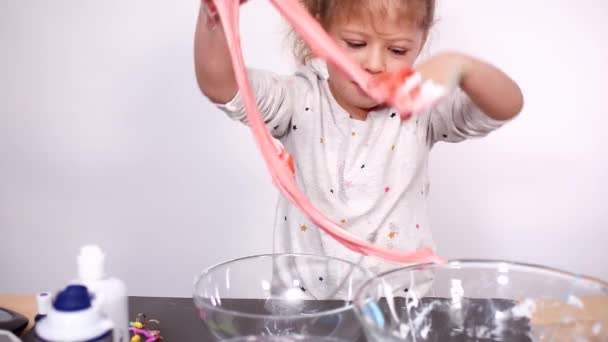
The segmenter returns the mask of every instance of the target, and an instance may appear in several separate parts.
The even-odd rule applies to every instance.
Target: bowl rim
[[[282,341],[282,339],[287,338],[291,342],[298,342],[304,340],[310,340],[313,338],[317,339],[322,338],[324,342],[342,342],[347,340],[339,338],[328,336],[316,336],[314,335],[310,336],[298,334],[292,335],[254,335],[236,336],[224,341],[225,342],[257,342],[261,338],[269,338],[273,342]],[[251,339],[251,341],[248,340]]]
[[[212,270],[219,268],[228,264],[249,259],[276,257],[311,257],[319,259],[329,259],[341,262],[349,265],[360,270],[366,276],[362,284],[364,284],[374,276],[368,269],[360,265],[340,258],[315,254],[297,253],[265,253],[247,256],[221,262],[208,267],[199,273],[194,280],[194,289],[193,298],[195,302],[195,306],[200,309],[196,303],[196,292],[197,284],[203,279],[205,275],[210,274]],[[347,305],[335,309],[309,314],[274,315],[270,314],[259,314],[245,313],[235,310],[226,309],[211,305],[208,305],[205,301],[201,302],[205,310],[209,309],[220,312],[243,317],[251,318],[288,320],[289,319],[305,319],[318,317],[336,314],[350,310],[356,311],[354,306],[356,295],[359,291],[361,284],[354,289],[351,301],[344,301]]]
[[[355,311],[359,312],[360,303],[367,301],[363,295],[367,287],[374,282],[380,280],[385,277],[395,273],[414,270],[424,267],[430,267],[434,268],[447,266],[455,268],[459,265],[463,266],[476,264],[486,265],[499,264],[510,266],[514,266],[521,269],[528,270],[540,270],[551,273],[555,275],[565,276],[573,278],[598,285],[607,290],[608,290],[608,282],[598,278],[576,273],[553,267],[538,264],[500,259],[485,259],[464,258],[460,259],[451,259],[444,263],[436,263],[432,262],[422,263],[417,263],[393,269],[388,271],[382,272],[371,278],[364,281],[358,288],[353,298],[353,303],[355,303]]]

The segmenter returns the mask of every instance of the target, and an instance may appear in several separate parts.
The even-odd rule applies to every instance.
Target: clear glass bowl
[[[226,342],[353,342],[346,340],[342,339],[338,339],[330,337],[308,336],[300,336],[295,335],[291,336],[256,336],[238,337],[223,341]]]
[[[199,311],[199,316],[213,334],[219,339],[225,339],[244,336],[288,336],[293,335],[330,337],[353,341],[363,336],[362,328],[356,316],[352,302],[358,287],[372,275],[362,267],[344,260],[322,256],[299,254],[269,254],[247,257],[234,260],[211,267],[202,272],[195,281],[194,301]]]
[[[383,273],[367,281],[359,290],[355,299],[356,310],[370,341],[599,341],[608,341],[608,283],[558,270],[540,266],[500,261],[457,260],[444,264],[425,264],[406,267]]]

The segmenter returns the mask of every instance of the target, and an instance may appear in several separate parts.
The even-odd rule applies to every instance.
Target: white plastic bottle
[[[58,294],[51,306],[43,317],[39,319],[35,326],[36,341],[47,342],[109,342],[113,341],[113,323],[95,307],[92,306],[91,301],[90,294],[87,288],[82,285],[70,285]]]
[[[78,274],[79,278],[76,282],[85,285],[94,296],[94,306],[99,306],[102,313],[106,314],[114,325],[113,342],[127,342],[129,339],[129,326],[127,289],[124,283],[119,279],[106,276],[104,267],[105,261],[105,256],[101,249],[95,245],[87,245],[81,248],[80,253],[77,260],[78,264]]]

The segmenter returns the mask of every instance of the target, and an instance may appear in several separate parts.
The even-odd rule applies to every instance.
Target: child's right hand
[[[205,14],[205,21],[207,28],[212,29],[216,28],[219,21],[219,18],[216,7],[213,0],[201,0],[201,4],[202,10]],[[242,4],[248,0],[240,0],[240,4]],[[222,1],[227,1],[225,0],[219,0]]]
[[[201,0],[201,13],[204,13],[205,24],[208,29],[214,29],[217,25],[219,20],[216,7],[212,0]]]

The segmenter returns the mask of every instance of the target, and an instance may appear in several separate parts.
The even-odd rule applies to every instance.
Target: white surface
[[[33,293],[60,288],[78,274],[74,260],[82,244],[98,243],[107,254],[107,273],[125,281],[132,295],[190,296],[193,278],[203,267],[237,257],[270,251],[275,194],[249,132],[223,116],[201,96],[194,81],[192,47],[197,1],[62,1],[6,0],[0,2],[0,261],[0,293]],[[515,122],[485,139],[453,145],[439,144],[431,156],[431,204],[435,238],[444,257],[501,258],[545,264],[608,279],[608,218],[603,200],[608,191],[608,144],[604,140],[608,117],[605,103],[608,48],[603,32],[608,31],[608,3],[602,0],[568,1],[443,0],[440,18],[428,50],[458,49],[497,63],[520,83],[527,97],[524,113]],[[266,1],[253,0],[243,12],[243,38],[248,64],[287,73],[292,65],[283,35],[286,28]]]

